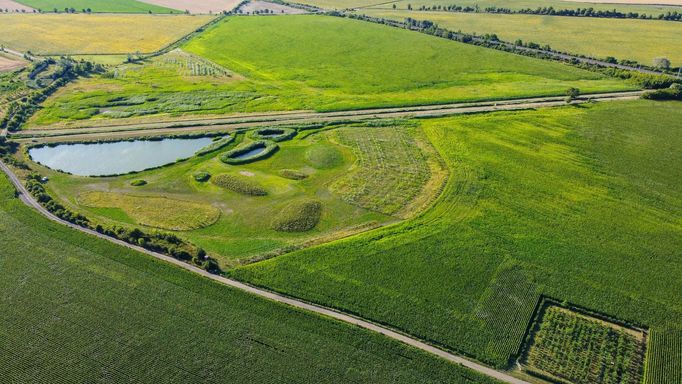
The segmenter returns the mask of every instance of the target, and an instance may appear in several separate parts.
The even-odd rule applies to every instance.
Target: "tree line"
[[[429,6],[423,5],[416,9],[418,11],[439,11],[465,13],[517,14],[543,15],[556,16],[581,17],[609,18],[638,19],[676,21],[682,21],[682,12],[670,11],[656,15],[634,12],[621,12],[615,9],[611,10],[596,10],[591,7],[587,8],[567,9],[556,9],[552,6],[548,7],[543,7],[519,9],[514,9],[492,6],[481,9],[479,6],[437,5]],[[412,5],[408,3],[407,10],[413,10]],[[397,8],[394,3],[393,8]]]

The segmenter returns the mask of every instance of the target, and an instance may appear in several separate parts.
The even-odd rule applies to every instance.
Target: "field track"
[[[513,377],[508,374],[485,366],[458,355],[456,355],[385,327],[327,308],[291,298],[220,276],[209,273],[201,269],[168,256],[145,249],[104,235],[92,230],[61,220],[48,211],[35,200],[16,176],[4,163],[0,161],[0,168],[6,174],[19,193],[19,198],[28,206],[36,210],[48,219],[85,233],[137,251],[186,269],[217,282],[248,293],[283,304],[315,313],[322,316],[328,317],[378,333],[449,361],[506,383],[515,384],[531,384],[525,381]]]
[[[529,109],[565,105],[564,97],[545,97],[537,98],[453,104],[358,110],[331,112],[316,112],[304,111],[263,113],[192,120],[172,120],[153,123],[146,123],[100,126],[65,129],[37,129],[23,130],[13,134],[19,141],[33,141],[50,142],[76,140],[90,140],[190,133],[229,131],[237,129],[268,125],[302,124],[320,122],[349,121],[362,121],[383,118],[414,118],[439,117],[460,114]],[[582,95],[571,103],[578,104],[591,101],[628,100],[639,98],[641,91],[634,91],[588,95]]]

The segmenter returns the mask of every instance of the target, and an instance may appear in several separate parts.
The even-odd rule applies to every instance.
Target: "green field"
[[[282,17],[231,17],[209,29],[186,44],[184,50],[205,58],[234,73],[233,77],[198,74],[187,76],[183,68],[173,67],[161,57],[145,65],[127,65],[103,78],[82,79],[49,99],[32,121],[33,125],[66,124],[70,121],[91,118],[148,116],[155,114],[223,113],[273,110],[336,110],[405,105],[429,104],[473,100],[513,98],[563,94],[568,87],[578,87],[584,92],[631,89],[633,85],[569,66],[468,45],[408,31],[360,21],[324,16],[303,15]]]
[[[495,113],[420,121],[422,127],[452,172],[442,195],[434,207],[413,220],[344,240],[285,255],[228,272],[234,277],[298,297],[336,307],[468,353],[497,366],[507,366],[520,347],[522,337],[540,293],[632,323],[653,328],[679,324],[682,317],[682,262],[682,167],[680,123],[682,119],[682,102],[629,101],[518,112]],[[655,364],[665,364],[661,358],[647,368],[656,372]]]
[[[224,153],[250,142],[250,134],[239,134],[234,142],[218,151],[194,157],[187,161],[162,168],[119,177],[97,178],[79,177],[56,172],[35,164],[34,168],[51,179],[46,188],[69,208],[82,213],[94,222],[154,229],[176,230],[178,235],[203,248],[224,266],[299,246],[308,242],[320,242],[353,233],[417,213],[436,196],[444,180],[435,152],[421,132],[412,126],[397,122],[385,127],[366,128],[349,126],[327,131],[303,131],[291,140],[279,142],[279,150],[268,158],[245,164],[230,165],[219,160]],[[313,201],[320,204],[312,213],[306,205],[296,208],[296,201]],[[376,144],[389,137],[400,145],[384,145],[377,152]],[[295,172],[305,178],[282,177],[282,170]],[[336,183],[347,185],[348,176],[352,178],[352,189],[332,187]],[[339,137],[351,137],[357,147],[350,147]],[[146,180],[143,186],[130,185],[134,180]],[[363,160],[373,159],[373,167],[369,169]],[[390,211],[376,205],[386,201]],[[195,177],[199,174],[209,174],[210,178]],[[401,181],[407,178],[414,178],[409,184]],[[299,227],[302,222],[303,230],[290,230]],[[355,130],[362,133],[362,138],[356,135]],[[405,151],[407,144],[415,147]],[[407,166],[397,168],[396,163]]]
[[[28,51],[40,55],[78,55],[97,54],[122,55],[154,52],[173,42],[210,21],[213,16],[163,15],[124,15],[100,14],[96,15],[76,14],[0,14],[0,45],[22,52]]]
[[[544,308],[539,324],[533,334],[529,350],[525,359],[526,369],[553,377],[577,383],[612,384],[640,384],[642,380],[645,346],[645,337],[643,333],[631,330],[574,312],[554,305]]]
[[[117,0],[113,1],[109,0],[16,0],[20,3],[45,12],[54,12],[55,8],[57,12],[63,12],[67,8],[73,8],[77,12],[83,12],[88,9],[92,12],[99,13],[181,13],[181,11],[133,0]]]
[[[0,179],[0,266],[3,276],[0,282],[0,353],[5,358],[0,367],[0,381],[5,383],[108,382],[220,383],[269,382],[287,383],[298,382],[332,383],[349,382],[436,383],[494,383],[488,379],[370,332],[305,313],[234,290],[152,258],[72,230],[43,218],[20,202],[3,174]]]
[[[635,60],[646,65],[653,65],[654,58],[665,57],[671,60],[673,66],[682,66],[682,41],[676,37],[682,34],[682,23],[665,21],[569,17],[525,15],[505,15],[441,12],[424,12],[420,11],[363,9],[358,12],[372,16],[393,19],[401,21],[408,17],[419,20],[430,20],[449,30],[480,34],[493,33],[503,40],[513,42],[520,38],[525,42],[534,42],[542,45],[549,44],[552,48],[562,51],[602,58],[611,56],[621,59]]]

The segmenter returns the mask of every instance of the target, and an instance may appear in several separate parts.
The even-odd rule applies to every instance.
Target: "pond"
[[[253,156],[255,156],[266,150],[266,146],[259,146],[255,148],[248,151],[235,156],[232,156],[233,159],[242,159],[249,158]]]
[[[204,147],[211,144],[211,138],[198,138],[194,139],[166,139],[158,141],[147,141],[143,140],[102,143],[72,144],[63,144],[50,147],[46,146],[29,149],[29,154],[33,160],[49,168],[81,176],[96,176],[124,174],[134,171],[139,171],[172,163],[179,159],[191,157],[195,152]]]

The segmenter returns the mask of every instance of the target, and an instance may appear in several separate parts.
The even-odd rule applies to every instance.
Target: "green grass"
[[[403,21],[407,16],[419,20],[430,20],[447,29],[479,34],[496,33],[500,39],[512,42],[521,39],[526,42],[534,42],[542,45],[549,44],[552,48],[562,51],[602,58],[611,56],[621,59],[635,60],[646,65],[653,65],[654,58],[665,57],[671,60],[673,66],[682,66],[682,42],[676,37],[682,34],[682,23],[665,21],[544,16],[526,15],[505,15],[440,12],[424,12],[363,9],[359,13]]]
[[[680,123],[682,119],[682,102],[631,101],[527,111],[474,115],[420,121],[428,137],[446,162],[451,174],[441,197],[429,212],[404,223],[232,270],[230,275],[249,282],[334,307],[338,307],[472,355],[496,365],[507,366],[508,360],[499,351],[510,351],[509,339],[496,337],[501,333],[517,334],[526,330],[523,322],[482,323],[480,308],[491,301],[485,293],[511,264],[520,266],[523,275],[517,297],[531,297],[525,303],[533,303],[534,284],[546,295],[647,327],[679,323],[682,318],[682,253],[682,167]],[[495,311],[514,311],[513,319],[528,311],[511,299]]]
[[[544,309],[538,328],[534,332],[525,362],[529,370],[576,383],[613,384],[638,384],[642,382],[642,369],[645,346],[644,345],[644,334],[631,332],[621,327],[610,325],[595,319],[583,316],[556,306],[550,306]]]
[[[53,171],[36,164],[31,165],[51,180],[46,185],[51,195],[71,210],[84,214],[96,223],[130,226],[136,223],[144,223],[163,228],[170,228],[165,221],[195,223],[213,223],[202,228],[179,232],[178,236],[204,249],[225,267],[257,258],[274,255],[306,244],[325,241],[354,233],[399,219],[399,217],[379,213],[348,202],[328,188],[332,183],[347,174],[359,156],[370,158],[376,155],[355,151],[337,142],[334,129],[316,132],[305,131],[292,139],[278,143],[280,149],[270,157],[249,164],[231,165],[221,162],[221,156],[248,139],[250,132],[236,134],[232,144],[219,150],[164,167],[134,174],[107,178],[77,177]],[[323,207],[319,219],[315,226],[304,232],[284,232],[273,229],[273,217],[293,202],[303,200],[319,200]],[[130,201],[126,204],[100,204],[96,207],[84,205],[76,197],[91,191],[98,191],[117,196],[106,200],[110,203],[126,196],[145,196],[139,201]],[[201,220],[191,208],[194,204],[206,208],[220,209],[221,215],[214,223]],[[409,152],[420,158],[425,157],[430,163],[438,160],[432,149],[423,153],[412,148]],[[424,135],[417,130],[397,124],[390,128],[405,131],[409,135]],[[254,185],[257,191],[266,191],[266,196],[254,196],[235,192],[229,188],[254,193]],[[422,202],[424,195],[433,196],[433,189],[425,188],[425,192],[414,196],[413,201]],[[405,211],[413,213],[421,211],[423,205],[409,204]],[[148,183],[142,187],[131,186],[131,181],[145,179]],[[395,178],[403,169],[393,169],[390,174]],[[373,197],[370,190],[365,196],[379,201],[381,197]],[[378,183],[381,175],[374,175],[372,182]],[[415,191],[421,191],[420,185],[412,184]],[[365,129],[361,127],[348,127],[340,129]],[[411,143],[415,140],[399,135]],[[187,203],[175,206],[174,201]],[[418,137],[419,143],[426,140],[422,137]],[[204,174],[212,175],[206,181]]]
[[[109,78],[83,79],[51,98],[31,122],[35,125],[60,123],[92,117],[81,112],[94,110],[96,118],[145,116],[159,114],[220,113],[277,110],[337,110],[535,96],[563,94],[568,87],[577,87],[585,93],[602,91],[632,89],[633,85],[570,66],[464,44],[418,33],[360,21],[327,16],[301,15],[277,18],[255,17],[230,17],[210,28],[186,44],[183,49],[236,73],[233,77],[183,74],[184,69],[158,58],[146,66],[125,66]],[[113,100],[112,91],[124,100]]]
[[[108,0],[18,0],[17,2],[45,12],[53,12],[55,8],[60,12],[64,12],[65,8],[73,8],[78,12],[83,12],[83,10],[89,9],[93,12],[110,13],[181,13],[181,11],[134,0],[118,0],[114,1]]]
[[[320,201],[311,199],[304,199],[306,200],[293,201],[286,206],[274,216],[272,226],[274,230],[285,232],[303,232],[311,230],[319,223],[321,216],[323,207]]]
[[[243,293],[138,253],[72,230],[41,217],[18,200],[3,174],[0,178],[0,266],[3,276],[0,283],[0,353],[4,358],[0,373],[3,382],[30,383],[61,382],[156,382],[173,383],[210,382],[231,383],[280,381],[301,383],[378,382],[409,383],[494,383],[489,379],[375,334],[331,320],[325,319]]]

